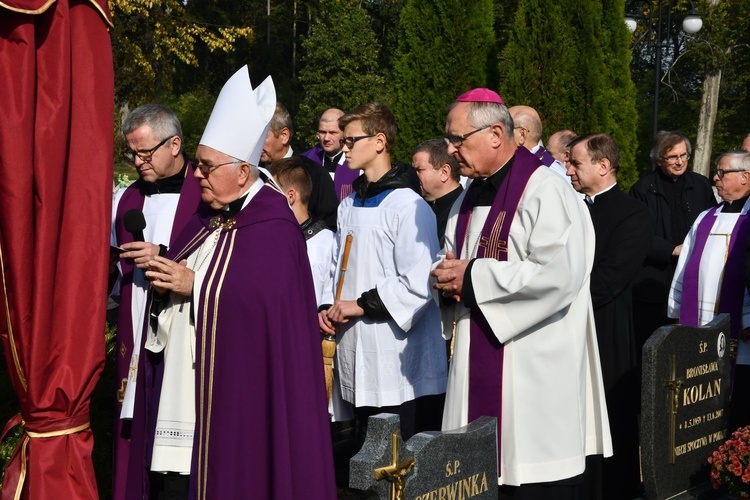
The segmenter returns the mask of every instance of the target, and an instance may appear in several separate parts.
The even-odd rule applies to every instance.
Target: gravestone
[[[350,488],[375,491],[381,500],[396,498],[395,494],[398,490],[402,498],[412,500],[463,499],[497,499],[497,423],[494,417],[482,417],[462,428],[445,432],[425,432],[417,434],[404,444],[399,435],[399,416],[390,414],[381,414],[369,418],[366,439],[361,451],[350,460]]]
[[[709,480],[707,458],[726,440],[730,392],[729,315],[721,314],[707,326],[696,328],[680,325],[663,326],[653,334],[643,347],[641,430],[640,438],[643,476],[647,498],[666,498],[699,486]]]

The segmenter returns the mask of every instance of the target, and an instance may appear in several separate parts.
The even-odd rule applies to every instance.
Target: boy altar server
[[[334,233],[328,229],[324,220],[311,215],[308,209],[310,196],[312,189],[312,180],[303,163],[299,157],[289,157],[272,162],[268,169],[274,180],[285,196],[303,232],[307,247],[307,252],[311,268],[315,290],[316,304],[320,306],[323,287],[328,277],[333,258],[334,244]]]
[[[332,307],[322,306],[318,319],[323,333],[336,334],[339,383],[344,400],[355,405],[355,414],[361,432],[366,432],[367,417],[383,412],[400,415],[402,439],[406,440],[417,432],[439,428],[439,416],[446,387],[447,376],[445,346],[440,334],[440,315],[430,289],[429,274],[433,259],[439,250],[434,213],[418,193],[418,180],[412,166],[391,164],[390,155],[397,129],[394,115],[385,105],[369,102],[340,117],[339,124],[344,131],[343,148],[350,169],[361,169],[364,173],[352,183],[354,192],[341,202],[338,212],[337,250],[330,282],[324,291],[323,301]],[[333,301],[334,289],[339,280],[344,238],[350,234],[354,237],[340,300]]]

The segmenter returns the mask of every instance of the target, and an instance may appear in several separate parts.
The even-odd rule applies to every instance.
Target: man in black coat
[[[612,138],[604,134],[594,134],[577,138],[571,144],[569,165],[567,171],[574,188],[585,196],[596,235],[595,255],[591,276],[591,295],[613,444],[614,456],[603,461],[603,497],[609,499],[629,499],[639,496],[640,477],[639,468],[637,417],[640,392],[637,374],[636,345],[633,322],[632,285],[636,272],[650,251],[653,228],[648,212],[643,205],[624,194],[616,183],[620,157],[618,147]]]
[[[667,300],[676,264],[684,239],[697,216],[703,211],[717,204],[709,180],[705,177],[688,170],[691,147],[689,140],[678,132],[661,131],[657,135],[651,154],[655,167],[654,171],[642,177],[630,190],[630,195],[647,205],[655,231],[648,257],[639,271],[633,291],[635,306],[638,313],[635,317],[639,356],[641,347],[656,329],[672,322],[666,315]]]
[[[438,239],[441,249],[444,245],[446,224],[452,207],[463,190],[460,180],[460,168],[455,158],[447,153],[447,143],[442,139],[430,139],[418,145],[412,152],[412,164],[419,179],[422,197],[428,202],[436,217]]]
[[[300,156],[304,167],[310,175],[312,182],[312,189],[308,204],[308,208],[311,214],[325,222],[329,229],[335,231],[337,227],[336,222],[338,202],[333,180],[323,166],[306,157]],[[288,111],[282,104],[277,102],[275,111],[271,121],[260,159],[260,166],[266,168],[275,160],[296,156],[290,144],[290,140],[293,135],[293,124],[291,116]]]

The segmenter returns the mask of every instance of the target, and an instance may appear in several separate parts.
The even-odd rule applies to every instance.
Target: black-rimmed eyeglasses
[[[717,175],[719,179],[723,179],[726,173],[741,172],[745,172],[745,170],[739,169],[717,169],[716,174]]]
[[[176,137],[173,135],[169,136],[163,140],[154,147],[149,150],[143,150],[135,151],[128,148],[125,148],[122,153],[124,157],[131,161],[135,161],[136,157],[140,158],[144,163],[149,163],[152,159],[153,154],[162,146],[173,137]]]
[[[369,134],[371,135],[354,136],[350,137],[346,137],[338,141],[342,148],[345,144],[348,149],[352,149],[355,143],[360,140],[367,138],[375,137],[378,134]]]
[[[444,138],[446,145],[452,145],[456,148],[460,148],[462,145],[464,140],[470,136],[478,132],[487,129],[492,125],[487,125],[482,127],[481,127],[462,135],[446,134]]]

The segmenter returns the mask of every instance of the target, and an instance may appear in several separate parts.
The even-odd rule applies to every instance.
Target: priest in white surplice
[[[726,153],[720,156],[717,163],[718,167],[714,179],[718,193],[724,203],[700,213],[684,241],[670,291],[668,303],[668,316],[679,320],[681,324],[700,326],[709,323],[718,313],[729,312],[731,317],[731,346],[736,346],[739,338],[733,384],[733,395],[743,394],[742,398],[733,398],[735,404],[743,398],[750,384],[750,370],[744,365],[750,365],[750,302],[742,274],[742,264],[743,250],[750,231],[750,157],[748,153],[739,151]],[[749,416],[747,407],[741,410],[734,404],[730,419],[730,431],[748,423]]]
[[[489,89],[475,89],[460,96],[449,109],[446,125],[446,140],[463,173],[473,182],[455,203],[447,226],[443,261],[434,268],[435,287],[443,293],[444,337],[455,337],[443,423],[443,430],[456,429],[485,414],[498,417],[500,494],[536,498],[583,495],[587,455],[611,455],[611,445],[591,302],[589,278],[594,256],[594,230],[584,204],[563,178],[546,168],[526,148],[516,148],[513,137],[513,122],[500,96]]]

